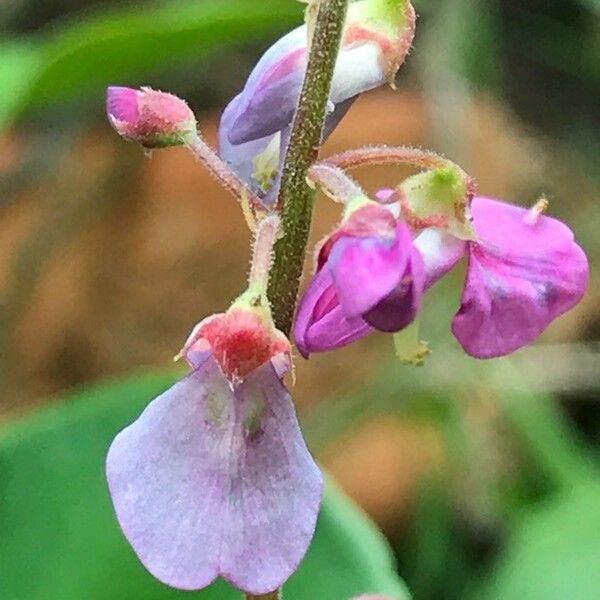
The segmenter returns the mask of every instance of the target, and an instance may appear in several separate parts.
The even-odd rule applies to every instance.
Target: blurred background
[[[552,214],[568,222],[591,259],[592,281],[586,300],[551,326],[539,343],[504,360],[478,362],[462,355],[448,328],[458,304],[464,268],[434,289],[426,300],[422,334],[434,351],[424,368],[412,369],[395,363],[390,337],[375,334],[346,350],[296,361],[297,379],[293,392],[311,449],[351,497],[373,518],[391,543],[401,573],[416,600],[537,598],[583,600],[600,599],[600,488],[597,469],[600,444],[600,280],[594,266],[600,257],[600,3],[588,0],[414,0],[420,17],[413,51],[398,77],[398,91],[381,90],[361,96],[324,148],[323,154],[372,143],[421,145],[445,153],[477,179],[481,193],[528,206],[545,193]],[[3,0],[0,13],[0,520],[16,514],[15,503],[36,496],[35,511],[54,498],[33,493],[37,476],[53,479],[38,462],[58,421],[66,434],[74,429],[58,414],[73,403],[79,411],[102,410],[103,396],[79,391],[134,374],[174,373],[170,361],[194,323],[207,314],[223,311],[244,287],[250,237],[237,205],[183,149],[160,150],[149,157],[114,134],[104,116],[104,91],[107,84],[148,85],[184,96],[195,110],[204,135],[214,145],[220,110],[242,86],[258,56],[281,34],[302,21],[302,6],[292,0],[158,0],[118,2],[114,0]],[[35,556],[35,530],[27,541],[8,528],[4,531],[5,574],[28,571]],[[356,174],[370,191],[397,182],[409,171],[378,167]],[[318,200],[313,239],[319,240],[338,219],[338,208],[322,197]],[[1,591],[0,599],[89,597]],[[77,445],[60,454],[67,462]]]

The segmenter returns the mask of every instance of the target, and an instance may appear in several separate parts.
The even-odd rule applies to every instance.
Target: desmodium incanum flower
[[[492,199],[476,197],[472,204],[473,223],[479,241],[467,243],[468,271],[460,308],[452,323],[452,331],[467,353],[478,358],[488,358],[507,354],[535,340],[552,321],[575,306],[582,298],[587,288],[589,276],[589,267],[585,253],[575,241],[572,231],[562,222],[538,213],[536,207],[529,210]]]
[[[304,443],[290,396],[281,380],[289,366],[289,342],[273,326],[263,298],[250,289],[224,314],[205,319],[195,329],[182,350],[193,371],[149,404],[141,416],[114,439],[107,458],[107,475],[113,503],[122,530],[143,564],[155,577],[171,586],[187,590],[201,589],[220,576],[247,593],[263,594],[279,588],[297,568],[312,539],[322,494],[322,476]]]
[[[470,221],[457,229],[461,232],[472,230],[474,239],[464,239],[452,234],[453,229],[439,224],[437,213],[432,226],[417,227],[414,245],[423,261],[423,289],[427,290],[467,255],[468,270],[460,308],[452,322],[452,331],[466,352],[477,358],[490,358],[508,354],[534,341],[552,321],[578,303],[586,291],[589,275],[587,258],[568,227],[559,221],[541,214],[538,206],[526,209],[489,198],[475,197],[469,207]],[[356,285],[360,278],[354,278],[354,270],[336,270],[337,278],[321,268],[315,276],[301,302],[294,330],[297,342],[303,355],[335,348],[365,336],[374,328],[384,331],[399,331],[414,319],[416,314],[407,309],[406,302],[396,305],[387,297],[383,314],[360,319],[340,301],[340,290],[352,289],[356,303],[370,290],[369,286]],[[398,266],[406,263],[390,261],[381,264],[384,275],[375,269],[371,284],[396,274]],[[384,190],[377,196],[388,203],[392,197],[392,191]],[[363,256],[364,264],[369,264],[369,258]],[[410,247],[405,244],[405,256]]]
[[[250,596],[276,595],[303,559],[314,533],[323,491],[323,478],[303,440],[292,401],[282,379],[291,368],[291,348],[287,337],[275,327],[267,294],[269,288],[278,325],[289,334],[311,221],[312,197],[305,181],[345,206],[342,220],[318,249],[315,274],[299,306],[294,326],[295,341],[303,356],[344,346],[377,330],[393,333],[399,360],[420,364],[429,350],[418,338],[418,319],[424,293],[466,256],[469,264],[459,309],[452,322],[452,332],[467,353],[482,359],[507,354],[535,340],[554,319],[574,306],[582,298],[588,283],[588,260],[567,225],[542,214],[545,201],[528,210],[475,195],[474,181],[458,166],[432,152],[404,146],[372,146],[343,152],[315,165],[320,138],[328,137],[360,93],[393,81],[411,46],[416,16],[409,0],[309,1],[306,25],[286,34],[261,57],[242,90],[226,107],[219,126],[220,157],[204,142],[188,104],[174,95],[145,88],[109,87],[107,94],[108,120],[120,135],[150,148],[185,145],[240,202],[249,227],[256,234],[248,288],[225,313],[207,317],[195,327],[181,351],[192,371],[149,404],[139,418],[116,436],[107,455],[107,477],[115,512],[124,534],[145,567],[163,583],[185,590],[200,590],[220,576]],[[422,170],[393,189],[380,191],[375,202],[343,171],[360,165],[408,163]],[[385,600],[368,594],[354,600]]]
[[[288,33],[267,50],[250,75],[244,88],[226,107],[221,120],[219,135],[220,154],[232,167],[257,192],[267,193],[273,184],[280,165],[280,158],[286,146],[293,115],[296,108],[307,63],[308,29],[305,25]],[[360,93],[391,82],[410,49],[414,35],[415,17],[414,9],[408,0],[359,0],[350,4],[343,38],[331,87],[329,112],[325,121],[324,138],[331,133]]]
[[[296,343],[303,356],[315,351],[323,351],[346,345],[377,328],[386,331],[399,331],[412,322],[419,310],[425,279],[423,261],[413,242],[412,233],[406,224],[395,217],[389,209],[365,198],[358,198],[347,207],[347,215],[338,228],[325,240],[318,254],[318,271],[300,304],[294,330]]]

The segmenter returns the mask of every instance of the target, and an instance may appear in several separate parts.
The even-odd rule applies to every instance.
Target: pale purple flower
[[[327,350],[346,345],[367,334],[374,328],[391,332],[401,330],[411,323],[418,313],[425,280],[423,261],[413,242],[412,234],[406,224],[396,219],[388,209],[370,201],[367,204],[353,211],[337,230],[329,237],[319,252],[318,271],[300,303],[294,329],[296,344],[305,357],[311,352]]]
[[[244,592],[262,595],[280,587],[298,567],[312,539],[322,495],[323,477],[308,451],[299,428],[292,400],[281,380],[288,364],[289,343],[254,313],[237,308],[199,323],[183,350],[194,371],[150,403],[138,419],[114,438],[107,459],[107,475],[113,503],[122,530],[143,564],[156,578],[173,587],[191,591],[206,587],[219,575]]]
[[[187,140],[196,135],[196,120],[193,113],[185,101],[171,94],[144,87],[140,89],[134,89],[126,87],[112,86],[107,89],[106,100],[107,116],[112,126],[122,137],[139,143],[148,148],[157,148],[184,144]]]
[[[280,158],[285,150],[294,112],[297,106],[306,66],[308,33],[307,26],[303,25],[285,35],[267,50],[251,73],[243,90],[226,107],[221,120],[219,132],[220,154],[243,179],[257,192],[267,193],[274,183],[280,166]],[[414,36],[415,14],[410,2],[397,2],[383,8],[372,0],[360,0],[350,5],[342,46],[337,61],[330,94],[329,110],[324,129],[324,139],[333,131],[359,94],[390,82],[408,53]],[[259,161],[268,164],[267,173],[257,173],[257,156]]]

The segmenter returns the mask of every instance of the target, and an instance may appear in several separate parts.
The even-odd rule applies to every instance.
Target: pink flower
[[[582,298],[587,288],[589,277],[588,261],[582,248],[575,243],[572,231],[560,221],[499,201],[481,197],[473,199],[472,208],[474,226],[479,238],[479,242],[469,242],[467,246],[468,270],[460,308],[452,322],[452,331],[466,352],[478,358],[488,358],[508,354],[534,341],[549,325],[552,321],[575,306]]]
[[[439,230],[426,230],[414,241],[424,257],[428,286],[436,282],[466,255],[468,259],[468,270],[460,308],[452,321],[452,331],[467,354],[479,358],[490,358],[508,354],[532,342],[559,316],[574,307],[582,298],[587,288],[589,273],[587,258],[568,227],[560,221],[540,214],[535,208],[530,210],[490,198],[474,197],[471,208],[477,241],[461,241]]]
[[[413,321],[420,307],[425,277],[422,258],[413,243],[412,234],[405,223],[396,219],[388,209],[369,200],[351,213],[334,233],[325,242],[318,256],[318,271],[301,301],[296,318],[294,333],[297,346],[303,355],[328,350],[346,345],[367,334],[375,328],[389,332],[401,330]]]
[[[583,297],[588,285],[589,269],[585,254],[566,225],[533,209],[529,210],[488,198],[475,197],[470,207],[477,241],[465,241],[438,227],[429,227],[418,235],[413,243],[406,226],[399,220],[397,239],[406,241],[386,246],[385,236],[358,238],[338,232],[326,243],[327,255],[301,302],[294,328],[297,345],[303,355],[343,346],[363,337],[375,329],[383,331],[399,331],[415,319],[420,303],[420,294],[451,270],[464,256],[468,257],[468,270],[460,308],[452,322],[452,331],[467,354],[479,358],[490,358],[508,354],[532,342],[559,316],[574,307]],[[409,285],[400,285],[389,292],[392,281],[409,281]],[[388,201],[390,194],[383,190],[378,196]]]

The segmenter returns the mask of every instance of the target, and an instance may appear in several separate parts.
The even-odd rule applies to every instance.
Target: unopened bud
[[[172,94],[154,90],[144,87],[140,89],[112,86],[107,89],[106,105],[108,118],[112,126],[122,137],[139,143],[146,148],[162,148],[172,146],[182,145],[191,140],[197,135],[197,126],[195,116],[185,101]]]

